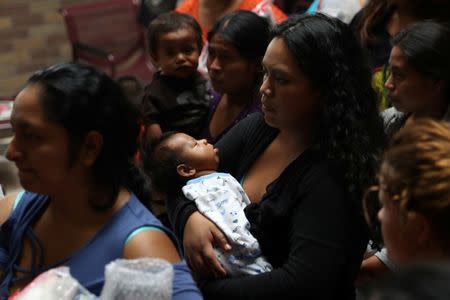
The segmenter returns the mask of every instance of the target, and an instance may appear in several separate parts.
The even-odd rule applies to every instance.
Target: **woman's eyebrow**
[[[274,67],[272,71],[273,72],[280,75],[288,75],[290,74],[289,71],[285,70],[282,68]]]
[[[287,71],[287,67],[281,66],[276,64],[271,66],[270,65],[268,66],[263,64],[263,68],[265,71],[269,71],[277,75],[281,75],[288,76],[290,73],[288,69]]]

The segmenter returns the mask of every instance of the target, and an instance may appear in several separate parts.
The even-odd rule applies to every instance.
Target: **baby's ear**
[[[180,176],[188,178],[194,176],[196,173],[196,169],[189,166],[185,164],[181,164],[177,166],[177,172]]]

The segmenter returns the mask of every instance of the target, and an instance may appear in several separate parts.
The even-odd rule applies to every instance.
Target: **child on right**
[[[250,204],[250,200],[237,180],[229,174],[216,172],[219,161],[218,150],[204,139],[199,141],[192,137],[182,133],[168,132],[153,143],[144,157],[144,165],[152,180],[152,183],[157,190],[164,193],[181,189],[185,197],[195,202],[199,211],[217,225],[228,239],[232,250],[224,252],[215,248],[218,259],[230,276],[252,275],[272,271],[272,266],[262,256],[258,241],[252,235],[249,230],[250,224],[245,215],[244,208]]]
[[[150,139],[158,138],[161,134],[167,131],[175,131],[184,132],[190,135],[198,136],[206,120],[209,109],[209,104],[211,97],[206,79],[197,70],[199,58],[203,43],[200,28],[195,19],[188,15],[174,12],[161,14],[150,23],[148,30],[148,40],[150,55],[158,69],[151,82],[145,89],[145,93],[142,102],[142,114],[145,127],[146,137]]]

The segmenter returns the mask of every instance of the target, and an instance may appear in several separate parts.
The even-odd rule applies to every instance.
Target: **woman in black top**
[[[383,137],[381,121],[378,117],[374,93],[370,85],[370,71],[364,60],[361,48],[348,27],[340,21],[321,15],[296,16],[275,28],[272,40],[263,59],[265,75],[261,90],[264,115],[257,113],[240,122],[217,145],[220,151],[220,170],[230,173],[243,182],[243,188],[253,203],[245,211],[252,227],[251,231],[259,240],[263,253],[274,267],[272,272],[240,278],[228,278],[215,257],[213,246],[228,249],[227,241],[216,226],[196,211],[195,204],[176,194],[168,198],[169,213],[178,236],[182,238],[188,262],[197,276],[206,299],[355,299],[353,283],[367,243],[367,231],[360,208],[361,192],[372,182]]]
[[[391,38],[404,28],[421,20],[432,19],[439,22],[450,22],[450,1],[444,0],[371,0],[353,19],[350,25],[354,30],[366,50],[369,57],[369,63],[373,72],[373,84],[378,94],[380,110],[384,110],[391,105],[387,97],[388,93],[384,85],[390,75],[390,71],[388,67],[389,56],[392,48],[391,42]]]

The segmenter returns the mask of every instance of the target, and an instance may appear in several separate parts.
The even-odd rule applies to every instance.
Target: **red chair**
[[[11,135],[12,134],[11,129],[10,118],[13,106],[13,102],[15,97],[6,97],[0,96],[0,139]],[[0,154],[1,156],[3,152],[1,150],[3,150],[0,142]]]
[[[74,5],[59,9],[65,21],[69,39],[72,46],[73,60],[87,63],[95,66],[103,70],[113,78],[125,76],[135,76],[144,84],[148,84],[152,78],[154,70],[146,50],[144,30],[137,20],[138,10],[138,0],[107,0],[98,2]]]

